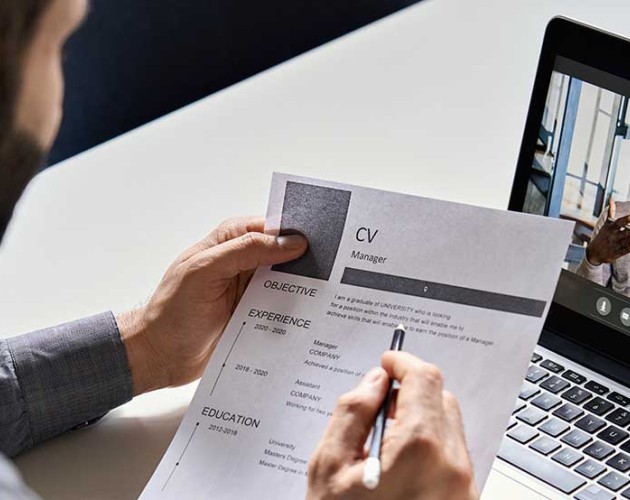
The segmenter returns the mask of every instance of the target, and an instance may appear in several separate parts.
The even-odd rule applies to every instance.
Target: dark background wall
[[[65,116],[59,138],[51,154],[50,165],[55,163],[237,82],[317,46],[419,1],[415,0],[92,0],[90,14],[85,24],[68,44],[65,58],[66,86]]]

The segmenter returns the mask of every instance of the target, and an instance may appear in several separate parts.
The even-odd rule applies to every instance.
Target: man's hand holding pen
[[[310,461],[308,499],[321,499],[470,499],[478,497],[474,481],[472,467],[466,445],[459,405],[454,396],[443,390],[441,373],[437,367],[422,361],[409,353],[388,351],[382,355],[382,368],[373,368],[355,389],[341,396],[323,438]],[[363,477],[366,454],[364,446],[388,390],[390,379],[398,381],[400,385],[395,403],[389,415],[393,420],[385,432],[380,455],[382,471],[378,487],[371,491],[364,486]]]

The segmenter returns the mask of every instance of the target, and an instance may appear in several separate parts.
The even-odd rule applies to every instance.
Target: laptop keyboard
[[[630,498],[630,408],[630,394],[621,394],[611,390],[606,386],[539,354],[534,352],[526,377],[498,455],[503,460],[555,488],[560,492],[579,500],[608,500],[616,498]]]

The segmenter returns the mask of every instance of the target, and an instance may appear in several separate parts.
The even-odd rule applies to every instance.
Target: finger
[[[381,367],[373,369],[367,373],[356,388],[340,397],[326,430],[322,442],[322,447],[338,459],[342,457],[347,461],[363,460],[363,447],[373,425],[388,388],[388,377]]]
[[[630,253],[630,231],[624,231],[623,237],[617,239],[615,243],[614,252],[612,258],[613,261],[629,253]]]
[[[620,229],[624,229],[625,231],[625,226],[627,226],[630,222],[630,215],[627,215],[623,217],[618,218],[620,219],[615,220],[615,226],[616,226]]]
[[[630,243],[630,231],[624,231],[617,236],[614,241],[617,246],[623,249],[628,248],[628,247]]]
[[[611,234],[610,239],[611,244],[616,248],[622,248],[627,247],[630,240],[630,230],[623,231],[619,231]]]
[[[206,243],[208,248],[225,242],[251,232],[256,232],[263,233],[264,229],[265,221],[264,217],[258,216],[250,216],[248,217],[239,217],[226,220],[215,229],[202,241]]]
[[[294,260],[303,254],[308,246],[307,240],[302,235],[290,235],[277,237],[256,232],[251,232],[212,247],[197,254],[189,259],[189,264],[200,271],[212,271],[214,279],[230,279],[245,271],[253,270],[260,266],[272,265]]]
[[[445,446],[446,452],[449,456],[452,463],[456,465],[457,475],[452,479],[462,481],[469,485],[471,494],[470,498],[478,498],[478,494],[476,494],[476,485],[474,479],[474,472],[469,452],[467,446],[461,410],[458,402],[454,395],[448,391],[444,391],[443,396],[443,404],[445,419]]]
[[[418,358],[406,352],[387,351],[382,355],[382,366],[390,377],[400,382],[400,387],[398,391],[396,413],[395,417],[398,425],[412,430],[422,428],[424,432],[439,432],[442,409],[442,375],[436,366],[422,361]]]
[[[610,219],[615,220],[616,216],[616,204],[613,198],[611,197],[610,199],[608,211],[608,215]]]
[[[468,456],[464,429],[460,406],[454,395],[447,391],[443,391],[443,405],[445,418],[447,446],[449,446],[452,453],[452,457]]]
[[[389,406],[389,411],[387,417],[389,419],[395,419],[396,412],[397,406],[397,402],[399,389],[395,388],[392,392],[392,394]]]
[[[194,244],[179,256],[179,261],[183,262],[194,255],[217,245],[251,232],[263,232],[265,222],[264,217],[256,216],[250,217],[239,217],[226,220],[218,226],[207,236],[202,240]]]

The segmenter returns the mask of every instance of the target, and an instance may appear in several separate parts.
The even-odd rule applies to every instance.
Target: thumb
[[[211,269],[217,278],[229,279],[245,271],[253,270],[260,266],[272,265],[286,262],[298,258],[306,251],[308,244],[306,238],[300,235],[289,235],[276,237],[257,232],[250,232],[210,248],[200,253],[195,256],[195,265],[200,268]]]
[[[332,455],[339,459],[345,458],[353,461],[363,457],[363,447],[373,425],[377,414],[387,391],[388,383],[388,377],[384,370],[379,367],[371,370],[367,373],[356,388],[340,397],[324,435],[322,443]]]

